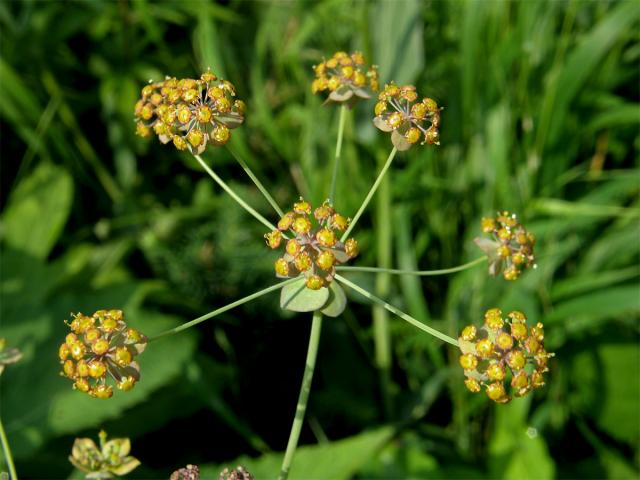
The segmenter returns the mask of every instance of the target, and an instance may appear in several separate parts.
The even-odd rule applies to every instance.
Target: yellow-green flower
[[[327,101],[331,101],[351,105],[359,99],[368,99],[379,89],[377,66],[373,65],[367,69],[365,65],[365,61],[360,51],[349,54],[341,51],[335,53],[331,58],[313,67],[316,77],[312,82],[311,89],[313,93],[330,91]]]
[[[210,71],[203,74],[200,79],[184,79],[168,78],[163,81],[149,84],[141,90],[141,98],[135,105],[136,134],[147,138],[153,131],[162,143],[172,143],[179,150],[189,149],[192,153],[200,154],[208,144],[225,145],[231,137],[231,130],[243,124],[246,107],[243,101],[235,98],[236,94],[234,85],[225,80],[219,79]]]
[[[516,215],[503,210],[494,218],[482,218],[481,223],[482,232],[490,235],[491,239],[479,237],[473,241],[489,256],[489,273],[494,276],[501,273],[506,280],[512,281],[517,279],[525,268],[535,268],[535,261],[533,250],[535,243],[535,236],[526,230],[519,222]]]
[[[103,430],[99,434],[99,448],[91,438],[76,438],[74,442],[69,460],[73,466],[85,473],[87,479],[108,479],[124,475],[132,471],[141,464],[135,457],[129,455],[131,447],[129,438],[120,438],[112,439],[107,441],[107,435]]]
[[[479,329],[472,325],[465,326],[458,340],[462,354],[459,360],[466,378],[465,384],[471,392],[476,393],[484,387],[488,397],[498,403],[505,403],[511,400],[512,395],[523,396],[533,389],[544,386],[543,374],[548,371],[548,359],[555,355],[544,350],[544,330],[542,322],[528,329],[525,315],[518,311],[512,311],[504,319],[501,309],[494,308],[486,311],[484,325]]]
[[[283,278],[293,278],[303,275],[306,279],[306,287],[314,291],[328,286],[335,276],[335,267],[358,255],[358,245],[356,240],[351,238],[343,242],[339,241],[337,233],[345,231],[349,223],[349,219],[335,212],[331,204],[327,202],[313,210],[310,204],[301,198],[299,202],[294,204],[292,211],[285,213],[278,223],[278,229],[264,235],[268,246],[273,249],[277,248],[281,245],[282,232],[288,232],[294,236],[286,242],[284,255],[275,262],[275,268],[276,276]]]
[[[423,138],[422,144],[439,145],[440,108],[434,100],[426,97],[419,101],[415,86],[411,85],[397,86],[393,82],[386,85],[383,91],[379,94],[378,101],[374,108],[375,116],[373,122],[376,127],[385,132],[391,132],[391,139],[394,146],[401,151],[406,150]]]
[[[113,395],[113,386],[109,383],[112,378],[115,382],[115,386],[122,391],[131,390],[140,378],[139,365],[133,358],[144,351],[147,341],[146,337],[136,329],[127,327],[122,310],[100,310],[88,317],[79,312],[68,325],[71,330],[59,348],[59,359],[63,370],[61,374],[74,382],[74,388],[95,398],[106,399]]]

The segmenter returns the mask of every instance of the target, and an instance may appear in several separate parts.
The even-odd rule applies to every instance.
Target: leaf
[[[517,398],[508,404],[496,406],[494,432],[489,446],[491,478],[499,478],[519,480],[553,478],[555,468],[544,440],[535,429],[527,428],[527,419],[530,402],[530,398]]]
[[[41,163],[31,175],[23,180],[10,195],[7,207],[2,218],[2,233],[8,245],[42,259],[47,257],[57,240],[69,215],[73,196],[73,186],[71,178],[65,169],[48,163]]]
[[[393,131],[393,128],[389,126],[385,120],[382,117],[376,116],[373,120],[374,125],[379,129],[384,132],[389,132]]]
[[[397,149],[399,151],[405,151],[411,148],[411,143],[409,143],[403,135],[398,132],[398,130],[394,130],[392,133],[391,138],[393,144]]]
[[[393,434],[393,429],[389,427],[384,427],[341,440],[324,444],[298,447],[289,474],[290,480],[301,479],[326,479],[339,480],[352,478],[363,467],[369,463],[378,450],[389,441]],[[256,459],[244,456],[229,462],[228,466],[242,465],[256,478],[275,478],[280,470],[283,455],[279,453],[270,453]],[[201,466],[201,478],[216,478],[224,466],[220,465]]]
[[[604,384],[600,388],[600,392],[598,396],[602,402],[601,408],[589,411],[596,423],[613,437],[621,441],[626,441],[635,446],[640,439],[640,412],[638,408],[638,399],[640,399],[640,378],[635,370],[640,363],[640,348],[633,344],[625,344],[621,345],[604,345],[598,348],[598,355],[602,363],[602,373]]]
[[[306,278],[302,277],[297,281],[283,287],[281,291],[280,305],[282,309],[298,312],[308,312],[320,310],[326,304],[329,297],[329,290],[324,287],[318,290],[312,290],[305,287]]]
[[[337,317],[343,312],[347,304],[347,301],[345,293],[341,286],[336,281],[332,281],[329,287],[329,298],[322,311],[323,314],[329,317]]]
[[[348,86],[342,86],[334,91],[332,91],[328,98],[331,100],[338,102],[344,102],[348,100],[352,97],[354,93],[352,89]]]

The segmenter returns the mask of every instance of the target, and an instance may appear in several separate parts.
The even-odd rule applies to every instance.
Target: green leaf
[[[640,363],[640,348],[632,343],[622,345],[603,345],[598,350],[599,357],[602,364],[602,371],[604,383],[600,388],[599,398],[603,401],[600,409],[590,410],[596,423],[613,437],[619,440],[628,442],[636,446],[640,439],[640,412],[638,408],[638,399],[640,399],[640,377],[638,377],[636,368]]]
[[[337,317],[343,312],[347,304],[347,301],[345,293],[341,286],[336,281],[332,281],[329,287],[329,298],[322,311],[323,314],[329,317]]]
[[[63,168],[47,163],[43,163],[28,177],[23,180],[10,195],[7,207],[2,218],[2,234],[8,245],[16,249],[29,253],[38,258],[46,258],[56,242],[69,215],[73,194],[73,185],[70,175]]]
[[[377,451],[385,445],[393,435],[393,429],[389,427],[384,427],[341,440],[324,444],[309,446],[302,446],[297,449],[289,475],[290,480],[301,479],[327,479],[338,480],[352,478],[363,467],[369,463]],[[256,459],[244,456],[229,462],[228,467],[243,466],[256,478],[275,478],[280,470],[283,455],[278,453],[264,455]],[[201,478],[216,478],[224,466],[210,465],[201,467]]]
[[[306,279],[302,277],[297,281],[283,287],[281,291],[280,305],[282,309],[298,312],[305,312],[316,311],[320,309],[326,304],[329,297],[329,289],[324,287],[318,290],[311,290],[305,286]]]
[[[507,405],[495,405],[495,420],[494,433],[489,446],[491,478],[498,478],[518,480],[535,479],[549,479],[554,477],[554,464],[550,456],[545,442],[535,429],[527,428],[527,419],[530,402],[530,398],[517,398]]]

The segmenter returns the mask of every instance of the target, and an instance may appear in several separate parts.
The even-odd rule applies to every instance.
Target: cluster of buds
[[[202,74],[201,79],[184,79],[168,78],[163,81],[149,84],[141,90],[141,99],[135,104],[135,116],[137,124],[136,133],[143,137],[149,137],[153,130],[162,143],[172,142],[178,150],[190,149],[191,153],[200,154],[209,143],[220,146],[227,143],[231,135],[230,129],[236,128],[242,124],[246,107],[243,101],[235,99],[235,87],[228,81],[217,78],[211,71]]]
[[[482,218],[481,225],[483,233],[491,234],[492,239],[476,238],[475,243],[489,256],[489,273],[494,276],[502,272],[504,279],[512,281],[518,278],[524,268],[535,267],[533,249],[535,242],[535,236],[526,230],[518,221],[517,216],[505,211],[492,218]]]
[[[419,101],[415,86],[411,85],[399,86],[392,83],[386,85],[383,91],[379,94],[378,101],[374,108],[375,115],[374,124],[377,128],[385,132],[392,132],[391,138],[394,146],[400,151],[406,150],[423,138],[422,144],[439,145],[440,108],[434,100],[426,97]],[[425,122],[430,122],[429,126],[425,127]]]
[[[129,438],[120,438],[112,439],[107,441],[107,435],[103,430],[99,434],[99,441],[100,445],[99,449],[91,438],[76,438],[72,448],[72,453],[68,460],[78,469],[83,472],[87,473],[86,478],[97,479],[107,479],[124,475],[132,471],[140,465],[139,460],[129,454],[131,447]]]
[[[335,267],[355,257],[359,253],[357,240],[351,238],[343,242],[339,241],[336,232],[345,232],[351,220],[335,212],[332,206],[327,202],[314,210],[312,216],[312,206],[300,197],[300,201],[294,204],[293,211],[288,212],[278,221],[277,229],[265,235],[266,243],[270,248],[275,249],[285,240],[285,254],[275,262],[275,273],[280,278],[293,278],[304,275],[306,279],[306,287],[312,290],[318,290],[323,287],[327,287],[335,275]],[[284,239],[284,232],[290,231],[295,238]],[[316,218],[314,223],[311,218]]]
[[[139,365],[134,360],[135,356],[143,352],[147,342],[146,337],[134,328],[127,327],[121,310],[100,310],[88,317],[79,312],[68,325],[72,332],[67,335],[65,341],[59,348],[59,357],[63,368],[62,375],[74,381],[74,388],[97,398],[106,399],[113,395],[113,387],[106,382],[109,377],[115,380],[117,388],[124,391],[130,390],[140,378]]]
[[[331,91],[327,101],[344,102],[352,103],[359,98],[366,99],[371,98],[371,94],[379,89],[377,66],[372,66],[367,70],[365,66],[365,60],[360,52],[355,52],[350,55],[341,51],[334,54],[333,57],[313,67],[316,75],[311,87],[313,93]]]
[[[483,385],[489,398],[498,403],[506,403],[512,398],[505,388],[505,383],[510,383],[512,392],[516,396],[524,396],[532,389],[544,386],[543,373],[548,371],[548,359],[555,355],[544,350],[544,331],[542,323],[527,328],[525,315],[518,311],[511,311],[504,320],[501,309],[494,308],[486,311],[484,325],[478,331],[474,325],[465,326],[458,341],[462,352],[459,360],[466,376],[465,385],[471,392],[478,393]]]
[[[242,466],[238,466],[234,469],[225,468],[219,475],[218,480],[254,480],[254,476],[249,472]]]
[[[179,469],[175,471],[170,475],[169,480],[200,480],[200,475],[198,466],[189,464],[185,467]]]

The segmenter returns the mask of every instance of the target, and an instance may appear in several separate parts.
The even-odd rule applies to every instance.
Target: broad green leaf
[[[640,411],[638,407],[638,401],[640,397],[640,378],[637,374],[637,368],[640,363],[640,348],[636,345],[604,345],[597,349],[602,365],[601,375],[604,381],[598,396],[602,402],[602,408],[591,412],[596,423],[613,437],[621,441],[626,441],[633,445],[637,445],[640,440]],[[593,388],[599,388],[595,384]]]
[[[531,480],[553,479],[555,468],[544,440],[536,430],[527,426],[527,418],[529,410],[530,398],[517,398],[508,404],[495,406],[495,417],[494,432],[489,446],[490,458],[490,469],[492,473],[492,478],[501,478],[509,480]]]
[[[61,233],[70,211],[73,194],[73,184],[71,178],[65,169],[46,163],[39,165],[31,175],[23,180],[10,195],[7,207],[2,217],[2,234],[7,244],[16,249],[30,254],[38,258],[46,258],[56,242]]]
[[[343,289],[336,281],[332,281],[328,289],[329,291],[329,298],[322,310],[323,314],[329,317],[337,317],[343,312],[347,304],[347,301],[345,293]]]
[[[297,449],[289,475],[290,480],[301,479],[326,479],[339,480],[352,478],[360,469],[368,464],[377,451],[385,445],[393,435],[393,429],[388,426],[334,442],[310,446],[301,446]],[[237,465],[242,465],[257,479],[277,477],[281,467],[282,453],[265,454],[257,459],[244,456],[229,462],[226,466],[233,468]],[[216,478],[224,466],[214,466],[210,465],[201,467],[201,478]]]
[[[280,305],[282,309],[299,312],[309,312],[319,310],[326,304],[329,297],[329,289],[324,287],[318,290],[313,290],[306,288],[305,282],[305,278],[301,277],[298,281],[294,282],[283,287],[281,291]]]
[[[554,305],[553,311],[545,317],[545,321],[548,325],[558,322],[569,324],[575,320],[575,317],[584,315],[593,318],[610,318],[625,314],[634,315],[640,313],[640,286],[635,285],[613,287],[572,298]]]

